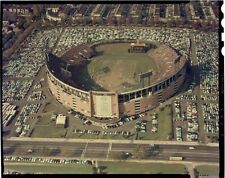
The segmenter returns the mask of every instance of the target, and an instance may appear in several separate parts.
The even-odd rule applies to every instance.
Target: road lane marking
[[[197,152],[190,152],[176,151],[177,152],[173,151],[162,151],[162,153],[177,153],[190,154],[208,154],[219,155],[219,153],[207,152],[209,153]]]
[[[109,156],[109,152],[111,151],[112,146],[112,142],[108,144],[110,145],[109,146],[107,154],[107,160]]]
[[[81,158],[85,158],[84,157],[88,144],[88,143],[87,141],[85,148],[82,153],[81,156]]]

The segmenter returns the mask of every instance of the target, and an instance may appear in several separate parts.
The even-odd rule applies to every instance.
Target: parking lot
[[[218,137],[219,127],[218,120],[219,122],[218,91],[218,43],[217,45],[218,37],[216,34],[212,33],[208,34],[200,32],[193,35],[192,40],[191,60],[192,70],[192,81],[188,87],[186,92],[175,99],[174,104],[174,129],[178,130],[174,133],[178,140],[197,140],[201,142],[206,142],[210,141],[214,142],[218,142]],[[182,138],[178,139],[181,131]]]
[[[97,28],[93,27],[80,27],[76,28],[68,27],[64,31],[59,40],[56,47],[53,52],[57,55],[61,56],[67,50],[74,46],[84,43],[96,42],[101,40],[105,40],[128,39],[137,39],[151,41],[156,41],[164,43],[170,45],[184,54],[188,54],[189,44],[189,36],[190,30],[163,29],[145,28],[130,28],[128,27],[124,28],[120,28],[108,27],[110,28],[101,27]]]
[[[191,64],[195,69],[186,92],[183,93],[172,102],[173,110],[173,134],[170,139],[188,141],[205,140],[205,136],[212,137],[218,136],[218,72],[217,74],[218,62],[217,46],[218,36],[214,33],[208,33],[196,32],[189,30],[164,29],[148,28],[143,27],[133,28],[126,27],[120,28],[106,27],[78,27],[74,28],[68,27],[66,28],[56,28],[32,32],[24,42],[21,48],[13,55],[13,59],[4,67],[3,92],[3,101],[11,102],[17,105],[20,111],[12,125],[16,125],[13,130],[18,131],[19,135],[26,136],[32,135],[32,131],[37,124],[40,132],[46,129],[50,131],[56,131],[57,129],[52,121],[43,114],[46,103],[53,102],[55,105],[51,111],[45,111],[48,113],[56,112],[58,114],[62,113],[68,117],[68,125],[64,130],[66,138],[102,138],[139,139],[143,138],[147,135],[156,135],[162,133],[161,120],[157,118],[161,111],[157,112],[153,111],[140,116],[134,116],[125,118],[117,123],[108,126],[104,128],[94,126],[85,116],[75,113],[60,105],[51,95],[47,87],[44,63],[45,57],[44,52],[46,47],[54,53],[61,56],[68,49],[79,44],[107,39],[117,39],[121,38],[128,39],[136,39],[162,42],[172,46],[180,52],[185,55],[191,54]],[[38,124],[42,119],[47,119],[44,125]],[[211,49],[206,51],[206,44]],[[24,134],[23,129],[27,130],[27,134]],[[61,135],[60,133],[53,136],[57,137]],[[37,131],[34,135],[38,136]],[[152,138],[149,136],[145,138]]]

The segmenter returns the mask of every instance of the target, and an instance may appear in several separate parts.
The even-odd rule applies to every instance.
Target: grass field
[[[146,72],[150,70],[156,70],[156,65],[150,54],[153,49],[148,51],[147,53],[128,53],[129,43],[116,43],[114,44],[106,44],[96,47],[96,49],[99,54],[88,64],[87,68],[85,67],[81,72],[81,76],[78,80],[78,83],[84,84],[85,88],[90,89],[98,89],[101,87],[107,90],[114,91],[127,91],[132,89],[136,89],[143,86],[138,80],[138,74],[142,72]],[[144,86],[148,85],[148,79],[146,78],[144,82]],[[95,85],[94,80],[96,83]],[[99,87],[96,86],[99,85]]]
[[[205,165],[201,166],[197,166],[196,168],[199,173],[199,175],[205,176],[203,175],[211,176],[215,176],[219,175],[219,167],[217,166],[212,166]]]
[[[48,103],[46,104],[44,109],[42,110],[45,112],[55,111],[56,107],[57,109],[56,103],[55,105],[52,101],[51,103]]]
[[[31,135],[31,137],[36,137],[51,138],[60,138],[64,137],[66,133],[66,129],[64,128],[58,128],[54,126],[37,126],[39,125],[35,126],[35,127]]]
[[[50,119],[52,114],[52,112],[47,112],[49,113],[43,113],[41,114],[41,118],[39,120],[36,125],[46,125],[46,126],[50,124],[50,122],[54,122],[50,120],[52,119]]]
[[[170,115],[171,111],[171,107],[168,106],[164,108],[164,110],[159,112],[158,115],[158,132],[156,133],[147,132],[145,133],[138,133],[138,135],[139,139],[146,140],[167,140],[169,134],[172,133],[172,115]]]
[[[181,164],[171,164],[153,163],[140,163],[122,162],[106,162],[100,161],[102,162],[98,162],[98,165],[103,167],[104,169],[102,170],[108,174],[171,174],[184,174],[185,170],[185,166]]]
[[[34,165],[30,164],[32,165],[6,165],[5,168],[20,171],[22,171],[26,173],[35,173],[52,174],[92,174],[93,172],[93,170],[91,166],[87,166],[78,164],[74,165],[38,165]]]

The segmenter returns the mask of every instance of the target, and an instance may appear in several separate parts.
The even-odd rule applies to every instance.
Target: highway
[[[44,156],[51,157],[49,156],[66,157],[80,159],[118,159],[123,159],[117,156],[119,155],[123,155],[123,153],[127,152],[131,153],[132,156],[127,157],[126,159],[133,160],[137,159],[138,155],[139,154],[144,152],[145,157],[140,158],[146,160],[169,160],[169,156],[180,156],[184,157],[184,161],[195,162],[204,162],[219,163],[219,147],[206,146],[202,145],[198,146],[194,146],[194,149],[189,149],[190,145],[178,145],[170,144],[172,145],[158,144],[153,147],[149,144],[125,143],[109,143],[87,142],[70,142],[62,142],[50,141],[46,143],[46,141],[31,141],[7,140],[3,140],[3,149],[4,155],[32,156]],[[28,153],[29,148],[33,150],[33,153]],[[141,151],[137,152],[138,148],[142,148]],[[57,153],[54,152],[54,150],[60,150]],[[153,148],[151,152],[149,148]]]

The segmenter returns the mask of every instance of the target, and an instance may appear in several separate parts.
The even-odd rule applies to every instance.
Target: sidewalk
[[[86,142],[104,143],[123,143],[142,144],[156,144],[175,145],[180,145],[205,146],[217,147],[220,145],[217,143],[211,143],[205,144],[197,142],[190,142],[168,141],[164,141],[146,140],[117,140],[99,139],[74,139],[68,138],[70,139],[62,138],[38,138],[16,137],[11,137],[3,140],[4,143],[4,140],[15,141],[28,141],[47,142],[81,142],[88,143]]]

